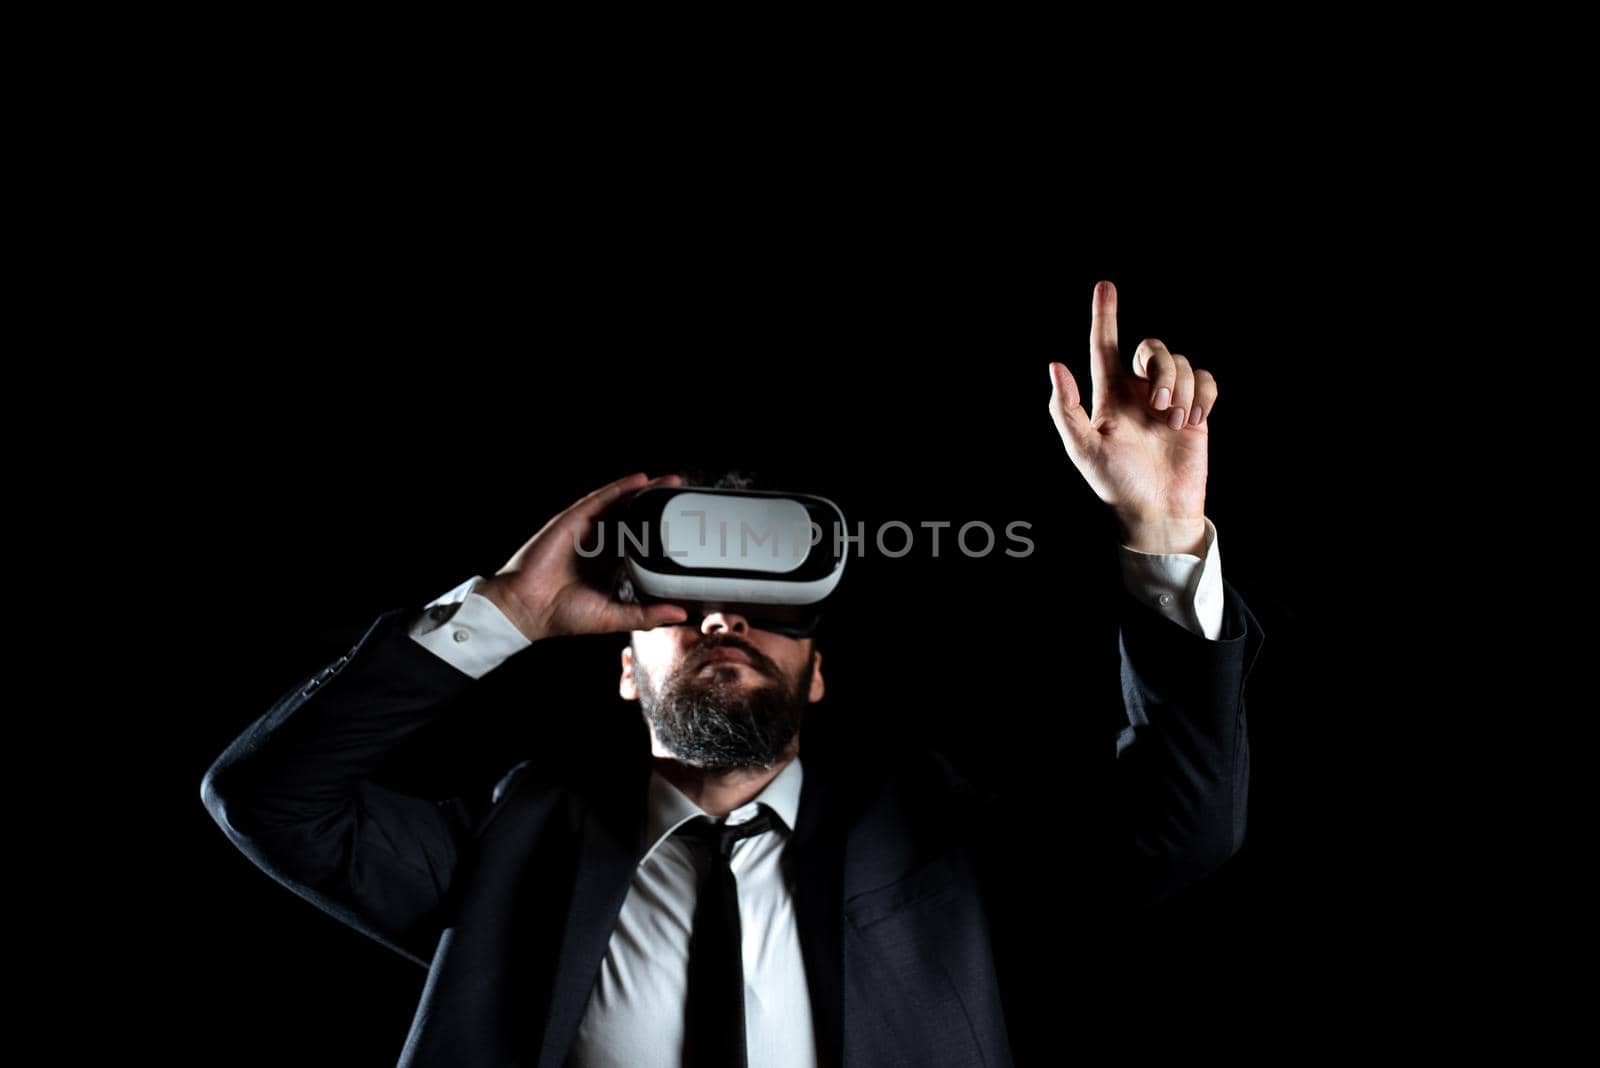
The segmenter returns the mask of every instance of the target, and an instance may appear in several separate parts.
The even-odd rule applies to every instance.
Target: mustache
[[[697,670],[713,652],[724,649],[741,651],[749,659],[751,666],[766,674],[773,674],[772,665],[769,659],[752,646],[737,637],[727,636],[703,640],[695,649],[689,663],[689,667]]]

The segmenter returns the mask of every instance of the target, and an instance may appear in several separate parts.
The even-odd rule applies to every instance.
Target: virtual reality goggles
[[[812,494],[683,486],[653,486],[636,492],[621,508],[623,565],[617,569],[615,594],[622,601],[645,604],[667,602],[686,608],[692,626],[712,611],[732,611],[744,616],[750,625],[794,637],[812,636],[820,626],[823,608],[840,583],[848,553],[843,549],[844,514],[834,502]]]

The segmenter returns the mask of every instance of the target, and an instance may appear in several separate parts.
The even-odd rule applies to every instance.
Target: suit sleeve
[[[1209,640],[1163,616],[1126,589],[1118,599],[1122,699],[1127,722],[1116,739],[1112,818],[1113,890],[1123,904],[1152,904],[1216,870],[1242,847],[1246,830],[1250,759],[1244,687],[1264,639],[1261,627],[1234,585],[1222,579],[1222,627],[1217,640]]]
[[[406,795],[373,782],[374,773],[397,743],[433,720],[449,702],[473,684],[473,678],[426,649],[409,635],[421,612],[398,608],[379,617],[351,650],[281,697],[218,756],[201,780],[201,800],[229,840],[274,879],[334,917],[426,967],[445,924],[445,903],[473,828],[522,765],[500,780],[489,799],[431,799]]]

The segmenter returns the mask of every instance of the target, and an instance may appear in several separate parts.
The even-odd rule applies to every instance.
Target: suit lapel
[[[842,1063],[843,1037],[843,982],[842,959],[844,820],[843,791],[829,760],[806,753],[800,803],[794,835],[789,846],[789,861],[794,878],[796,920],[807,977],[819,1062],[822,1068],[836,1068]]]
[[[613,790],[597,792],[585,809],[580,829],[574,881],[558,957],[556,980],[548,1010],[538,1065],[557,1068],[566,1061],[641,855],[640,845],[651,757],[646,746],[631,778]]]

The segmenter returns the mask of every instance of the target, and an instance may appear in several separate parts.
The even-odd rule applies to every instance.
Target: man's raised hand
[[[1124,368],[1118,346],[1116,289],[1109,281],[1098,283],[1092,301],[1090,340],[1093,413],[1084,408],[1075,378],[1062,362],[1049,363],[1052,386],[1050,412],[1070,459],[1102,501],[1111,507],[1120,525],[1124,544],[1140,551],[1201,553],[1205,538],[1204,507],[1210,420],[1218,389],[1211,372],[1193,367],[1185,356],[1171,353],[1160,340],[1145,338],[1134,352],[1131,369]]]

